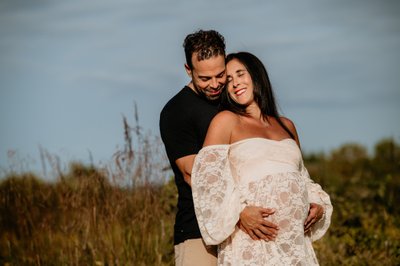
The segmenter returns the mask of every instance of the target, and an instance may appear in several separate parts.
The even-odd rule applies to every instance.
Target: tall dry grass
[[[72,164],[68,173],[56,183],[50,184],[41,181],[36,177],[30,174],[19,176],[10,176],[0,184],[0,223],[1,227],[0,240],[0,264],[21,265],[170,265],[172,256],[172,229],[174,217],[174,193],[170,186],[147,185],[129,188],[112,185],[103,174],[95,169],[78,164]],[[171,198],[159,198],[163,195]]]
[[[143,133],[135,110],[135,126],[130,126],[127,119],[123,116],[124,135],[125,141],[123,147],[117,150],[109,163],[97,167],[80,163],[71,163],[67,171],[63,171],[58,157],[51,155],[43,149],[40,150],[44,175],[51,171],[53,181],[49,182],[27,171],[19,172],[15,165],[4,175],[0,185],[0,265],[173,265],[173,226],[177,196],[174,184],[170,182],[166,183],[166,175],[165,168],[167,164],[163,148],[158,137]]]
[[[131,127],[124,116],[123,120],[125,142],[123,147],[116,152],[110,164],[98,166],[71,163],[65,172],[59,165],[59,160],[42,150],[42,164],[48,166],[44,172],[52,170],[56,181],[46,182],[40,177],[26,171],[18,172],[14,166],[0,181],[0,265],[173,265],[173,227],[177,195],[173,180],[166,182],[166,159],[159,139],[143,132],[139,126]],[[352,144],[344,145],[328,154],[317,154],[305,156],[306,165],[311,175],[330,194],[334,209],[331,227],[322,239],[313,244],[321,265],[400,265],[400,145],[389,139],[377,143],[373,156],[368,155],[364,147]]]

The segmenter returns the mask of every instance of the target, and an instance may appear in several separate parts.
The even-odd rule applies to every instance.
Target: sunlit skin
[[[265,131],[264,127],[271,124],[265,120],[260,119],[261,115],[260,109],[254,100],[254,87],[252,79],[250,74],[247,70],[245,66],[237,59],[233,59],[227,64],[226,68],[227,76],[227,80],[226,87],[231,99],[240,104],[247,105],[246,111],[251,114],[250,118],[243,117],[244,120],[249,120],[250,124],[253,123],[262,127],[261,131]],[[277,130],[279,132],[285,134],[282,128],[278,125]],[[274,136],[263,136],[269,138],[274,138]],[[246,131],[251,131],[248,127]]]
[[[193,67],[192,69],[185,63],[185,68],[187,73],[192,80],[188,85],[196,93],[205,97],[209,100],[213,101],[218,99],[225,85],[226,81],[225,60],[224,56],[220,55],[215,56],[208,59],[198,61],[197,57],[197,53],[192,54],[192,63]]]

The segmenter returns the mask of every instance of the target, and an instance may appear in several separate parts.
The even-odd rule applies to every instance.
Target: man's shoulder
[[[170,112],[176,110],[178,111],[190,105],[191,98],[190,90],[189,92],[185,86],[183,89],[182,89],[176,94],[166,103],[161,112],[161,114]]]
[[[186,86],[174,96],[166,103],[161,112],[161,117],[166,116],[178,116],[185,117],[210,112],[213,112],[218,109],[217,105],[212,104],[203,99],[193,92],[189,87]]]
[[[187,123],[192,120],[193,112],[194,112],[192,107],[197,98],[193,97],[187,87],[185,87],[181,90],[167,102],[161,111],[160,116],[160,128],[170,128],[174,126],[178,127]]]

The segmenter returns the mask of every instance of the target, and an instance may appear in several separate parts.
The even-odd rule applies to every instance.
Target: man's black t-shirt
[[[160,131],[173,172],[175,176],[175,181],[178,191],[178,209],[175,222],[174,231],[174,244],[176,245],[188,239],[201,238],[201,235],[195,215],[191,188],[184,180],[183,176],[176,164],[175,161],[180,158],[188,155],[197,154],[202,147],[207,131],[209,125],[212,119],[218,113],[218,104],[210,102],[196,94],[191,88],[185,86],[182,90],[171,99],[165,106],[161,112],[160,119]]]

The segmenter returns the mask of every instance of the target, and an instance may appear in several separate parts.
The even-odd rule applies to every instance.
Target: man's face
[[[212,57],[211,58],[199,61],[197,59],[197,53],[192,54],[192,61],[193,69],[191,69],[186,65],[185,65],[187,73],[191,76],[194,89],[199,94],[205,96],[209,100],[213,101],[218,99],[225,85],[226,81],[225,60],[224,56],[220,55]]]

